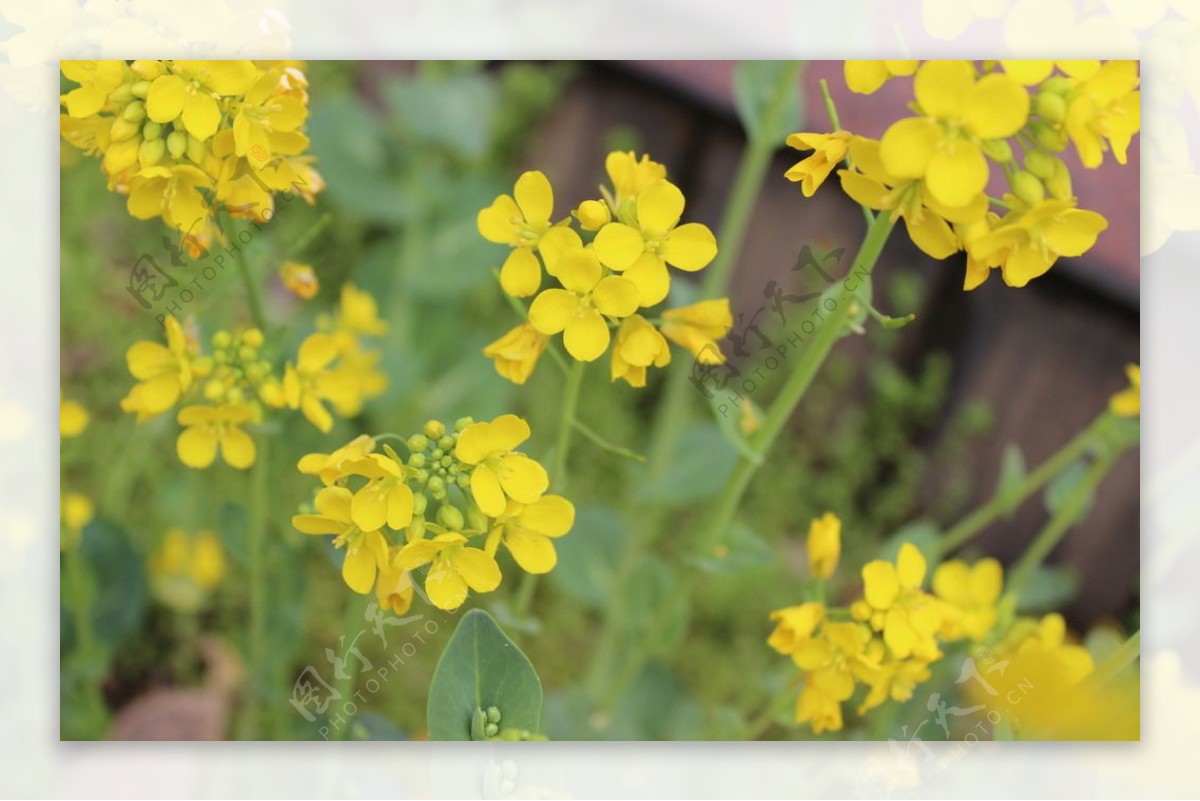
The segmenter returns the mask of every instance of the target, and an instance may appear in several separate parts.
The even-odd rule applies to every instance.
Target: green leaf
[[[735,463],[737,455],[733,447],[715,424],[700,424],[688,429],[680,436],[675,455],[662,480],[656,484],[641,482],[642,499],[669,504],[682,504],[709,498],[722,488]],[[690,455],[680,459],[683,454]]]
[[[801,90],[799,86],[797,64],[787,61],[745,61],[737,64],[733,78],[734,103],[749,140],[782,143],[785,138],[801,127]]]
[[[132,547],[124,529],[106,520],[95,520],[84,531],[81,546],[81,555],[89,571],[91,587],[89,608],[92,616],[92,629],[97,640],[111,647],[118,646],[139,628],[147,606],[148,590],[143,566],[144,561]]]
[[[542,701],[541,682],[531,662],[488,613],[475,609],[466,613],[451,638],[436,667],[430,689],[427,710],[427,724],[430,740],[472,740],[473,721],[493,707],[500,711],[499,728],[539,731]]]
[[[773,549],[745,524],[736,521],[732,526],[728,535],[711,554],[705,554],[692,558],[698,567],[706,572],[728,575],[765,567],[777,565],[778,559]]]
[[[996,491],[998,501],[1004,515],[1011,515],[1021,500],[1020,487],[1026,476],[1026,467],[1023,455],[1019,447],[1010,443],[1006,448],[1003,455]]]
[[[548,576],[559,592],[593,609],[599,610],[605,607],[621,556],[628,527],[622,517],[608,506],[579,506],[576,511],[575,523],[570,534],[555,541],[559,563]]]
[[[1044,494],[1044,501],[1047,511],[1052,515],[1056,514],[1073,496],[1088,472],[1087,466],[1081,461],[1076,461],[1061,472],[1047,487]],[[1081,519],[1086,515],[1094,500],[1094,492],[1090,492],[1081,505],[1076,519]]]
[[[444,148],[460,158],[474,160],[484,156],[490,143],[495,122],[498,96],[494,80],[488,75],[476,71],[444,76],[423,76],[399,78],[385,86],[384,95],[404,134],[412,140],[426,146]]]
[[[1075,597],[1080,587],[1080,579],[1076,570],[1066,567],[1040,565],[1030,573],[1020,590],[1016,611],[1024,614],[1041,613],[1059,609]]]

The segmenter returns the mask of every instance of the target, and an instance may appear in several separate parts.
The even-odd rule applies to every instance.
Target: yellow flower
[[[623,320],[618,329],[611,362],[611,377],[613,381],[623,379],[633,387],[644,387],[646,383],[646,374],[648,366],[663,367],[669,363],[671,356],[668,343],[661,333],[643,317],[636,314]]]
[[[523,385],[532,373],[549,340],[547,336],[541,333],[528,321],[513,328],[501,337],[484,348],[483,354],[493,360],[496,370],[501,376],[518,385]]]
[[[666,169],[664,165],[653,161],[644,153],[639,160],[634,151],[613,151],[607,155],[605,163],[606,170],[615,191],[615,200],[619,208],[624,200],[635,198],[649,187],[666,178]]]
[[[1048,78],[1053,72],[1055,65],[1054,60],[1001,60],[999,63],[1005,73],[1022,85],[1031,86],[1039,84]]]
[[[171,63],[171,73],[156,78],[151,85],[146,100],[146,113],[150,120],[159,123],[170,123],[179,118],[189,134],[202,142],[215,134],[221,121],[221,111],[217,98],[245,94],[254,84],[258,77],[258,71],[249,60],[203,61],[177,60]]]
[[[812,638],[817,628],[825,620],[825,608],[823,604],[811,602],[775,610],[770,613],[770,619],[776,622],[776,626],[767,639],[768,645],[780,654],[791,655],[802,645]]]
[[[193,166],[180,164],[171,166],[153,166],[139,171],[130,182],[127,209],[132,216],[143,220],[161,216],[167,224],[182,232],[191,232],[210,215],[208,203],[199,190],[212,190],[213,179],[203,171]]]
[[[280,267],[279,274],[281,282],[290,292],[305,300],[314,298],[319,290],[319,282],[312,265],[291,261],[287,261]]]
[[[865,604],[852,607],[856,617],[870,621],[872,628],[883,633],[884,642],[896,657],[902,659],[912,656],[927,661],[935,660],[941,656],[935,637],[942,624],[944,612],[941,603],[921,590],[927,567],[924,557],[913,544],[905,543],[900,550],[895,564],[881,560],[875,560],[862,567]]]
[[[529,438],[531,433],[527,422],[512,414],[500,415],[491,422],[478,422],[467,426],[459,433],[454,455],[462,462],[473,467],[470,478],[472,495],[480,510],[487,516],[496,518],[504,513],[509,499],[528,505],[538,500],[548,487],[549,481],[546,471],[539,463],[513,449]]]
[[[478,548],[468,547],[466,536],[455,532],[440,533],[432,539],[411,542],[400,550],[392,564],[400,569],[413,570],[426,564],[431,564],[424,583],[425,590],[433,604],[443,610],[456,610],[466,599],[469,589],[482,593],[491,592],[499,586],[502,576],[499,566],[493,556]]]
[[[677,187],[664,179],[650,185],[637,194],[635,215],[624,221],[610,223],[599,230],[594,241],[596,255],[606,267],[622,273],[637,285],[640,305],[646,307],[655,305],[664,299],[669,292],[670,280],[667,264],[689,272],[701,270],[711,262],[717,253],[716,239],[707,226],[699,223],[678,224],[685,207],[684,196]]]
[[[139,423],[171,408],[191,385],[193,377],[192,362],[193,352],[181,327],[173,316],[166,316],[164,322],[167,345],[146,341],[135,342],[127,351],[126,358],[129,371],[139,381],[121,401],[123,411],[136,414]]]
[[[716,343],[727,335],[733,324],[733,320],[728,298],[722,298],[699,302],[692,305],[664,311],[662,315],[661,332],[668,339],[688,349],[701,364],[721,364],[725,362],[725,357]]]
[[[371,294],[357,288],[353,283],[347,283],[342,286],[339,305],[334,319],[337,328],[344,329],[358,334],[377,337],[386,334],[388,329],[387,323],[379,317],[377,303]]]
[[[76,437],[83,433],[90,421],[90,416],[86,408],[76,401],[60,398],[60,435],[65,438]]]
[[[221,582],[226,570],[224,551],[217,536],[210,531],[199,531],[193,537],[178,527],[168,529],[162,541],[151,553],[148,562],[151,590],[159,601],[180,612],[195,613],[207,605],[210,592]]]
[[[1108,61],[1069,92],[1064,127],[1071,140],[1075,145],[1084,167],[1097,168],[1103,163],[1103,153],[1110,149],[1118,163],[1127,164],[1127,151],[1132,138],[1140,129],[1140,92],[1136,91],[1139,84],[1137,61]]]
[[[1130,386],[1112,396],[1109,406],[1112,413],[1120,417],[1140,417],[1140,365],[1130,364],[1125,367]]]
[[[840,555],[840,542],[841,520],[831,512],[827,512],[822,517],[814,519],[810,524],[807,537],[807,551],[810,569],[814,577],[820,580],[828,579],[836,569]]]
[[[837,131],[829,134],[809,133],[794,133],[788,136],[786,142],[788,146],[798,150],[814,150],[813,154],[792,166],[784,175],[788,180],[801,183],[802,192],[805,197],[812,197],[833,170],[846,156],[851,135],[848,131]]]
[[[379,530],[364,531],[354,524],[351,513],[352,493],[348,488],[334,486],[322,489],[315,499],[316,513],[296,515],[292,518],[292,526],[304,534],[315,535],[335,535],[334,547],[346,549],[342,570],[342,576],[348,587],[358,594],[367,595],[375,584],[377,572],[389,568],[389,553],[386,539]]]
[[[381,350],[363,348],[358,337],[343,329],[335,334],[338,347],[337,361],[328,374],[328,385],[335,389],[329,395],[329,400],[337,414],[344,418],[354,417],[361,412],[365,401],[378,396],[385,392],[388,386],[387,375],[376,368],[382,356]]]
[[[413,516],[414,496],[406,481],[406,469],[387,456],[373,453],[348,464],[346,469],[352,474],[367,478],[368,482],[354,494],[351,509],[352,521],[362,530],[379,530],[385,525],[394,530],[402,530],[408,526]]]
[[[985,142],[1009,137],[1017,133],[1027,122],[1030,103],[1028,92],[1016,81],[1003,73],[994,73],[978,78],[973,65],[967,61],[927,61],[919,68],[914,79],[914,93],[922,116],[906,118],[891,125],[880,140],[880,157],[883,165],[890,174],[902,179],[923,179],[931,195],[947,207],[966,206],[983,192],[988,182],[989,170],[983,147]]]
[[[204,469],[211,465],[216,457],[218,446],[225,462],[236,469],[247,469],[255,462],[256,450],[253,439],[240,427],[254,419],[253,409],[245,404],[225,404],[220,406],[207,406],[195,405],[182,408],[178,415],[178,422],[185,427],[177,439],[177,454],[183,463],[191,468]]]
[[[529,322],[543,335],[552,335],[562,332],[564,345],[571,356],[580,361],[593,361],[602,355],[610,343],[611,335],[603,315],[623,319],[637,310],[639,291],[637,285],[627,277],[612,275],[605,276],[603,269],[592,250],[583,248],[564,253],[557,266],[556,276],[564,287],[544,290],[533,301],[529,310]]]
[[[855,673],[866,658],[866,648],[871,639],[871,631],[859,623],[845,622],[827,622],[822,628],[820,636],[803,643],[792,653],[793,661],[805,672],[805,686],[797,701],[795,713],[797,723],[810,723],[814,733],[840,730],[843,725],[841,703],[849,699],[855,690]]]
[[[64,492],[61,498],[61,517],[65,530],[60,540],[61,549],[66,550],[77,546],[81,540],[83,529],[94,519],[95,511],[94,505],[90,498],[81,493],[73,492]]]
[[[574,524],[575,512],[573,504],[565,498],[557,495],[545,495],[528,505],[510,500],[503,514],[497,518],[485,542],[485,551],[493,557],[501,541],[522,569],[531,574],[549,573],[557,564],[557,555],[553,540],[568,533]]]
[[[477,217],[477,226],[481,235],[489,241],[514,247],[502,266],[500,277],[503,290],[514,297],[525,297],[536,293],[541,281],[541,269],[533,250],[537,248],[541,238],[550,229],[553,210],[553,190],[546,176],[541,171],[529,171],[522,174],[515,183],[514,196],[505,194],[498,196],[490,206],[480,211]]]
[[[62,60],[60,64],[63,75],[81,85],[72,90],[62,98],[70,117],[75,118],[87,118],[99,113],[108,102],[110,95],[123,84],[130,73],[126,62],[118,60]]]
[[[911,699],[917,685],[929,680],[932,674],[926,661],[915,659],[907,659],[873,664],[869,663],[859,664],[855,672],[856,677],[870,688],[857,710],[860,715],[883,704],[890,699],[902,703]]]
[[[414,586],[409,571],[393,566],[401,547],[390,548],[388,562],[381,568],[375,585],[376,597],[380,608],[402,616],[411,606],[414,594]]]
[[[1094,245],[1100,233],[1108,227],[1107,219],[1095,212],[1076,208],[1073,200],[1046,199],[1031,207],[1025,207],[1009,194],[1014,209],[1003,217],[991,231],[977,238],[968,246],[970,257],[985,262],[1000,261],[1004,283],[1014,287],[1023,287],[1031,280],[1045,274],[1061,256],[1080,256]]]
[[[1002,590],[1003,571],[999,562],[992,558],[985,558],[971,566],[960,560],[954,560],[943,563],[934,572],[932,583],[934,593],[945,602],[942,636],[949,640],[955,640],[965,636],[976,642],[982,641],[991,631],[997,620],[996,606]]]
[[[910,76],[916,71],[920,62],[916,60],[847,60],[844,64],[844,77],[848,88],[855,93],[872,95],[892,77]]]
[[[301,473],[318,476],[325,486],[329,486],[351,474],[348,468],[354,463],[363,459],[374,450],[375,439],[365,434],[357,437],[352,441],[328,454],[310,453],[300,459],[297,466]]]
[[[341,403],[350,403],[353,397],[357,395],[357,387],[353,381],[328,369],[338,354],[337,341],[329,334],[315,333],[308,336],[300,346],[296,364],[289,363],[285,371],[283,386],[283,396],[289,408],[299,409],[310,422],[325,434],[332,428],[333,419],[323,401],[336,399]]]
[[[607,203],[601,200],[587,200],[580,203],[580,204],[573,214],[580,223],[580,227],[587,231],[596,231],[612,220],[611,212]]]
[[[273,134],[292,132],[301,126],[307,117],[306,97],[288,92],[288,74],[285,70],[277,68],[267,71],[249,88],[233,119],[232,127],[235,143],[235,153],[241,157],[249,157],[253,166],[261,166],[271,159]]]

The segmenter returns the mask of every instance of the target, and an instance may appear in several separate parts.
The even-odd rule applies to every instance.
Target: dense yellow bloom
[[[1001,594],[1003,582],[1003,570],[999,562],[992,558],[985,558],[971,566],[960,560],[946,561],[935,570],[932,581],[932,587],[935,594],[947,604],[943,608],[942,636],[949,640],[955,640],[965,636],[976,642],[982,641],[991,631],[997,620],[996,606]]]
[[[88,427],[90,416],[86,408],[79,402],[62,398],[60,402],[60,436],[67,438],[79,436]]]
[[[1082,255],[1094,245],[1100,233],[1108,227],[1107,219],[1093,211],[1076,208],[1073,200],[1045,199],[1031,207],[1026,207],[1010,195],[1013,209],[1001,219],[991,231],[976,238],[968,245],[969,255],[979,263],[988,264],[999,262],[1004,280],[1009,286],[1020,287],[1047,272],[1060,256],[1072,257]]]
[[[574,524],[575,512],[573,504],[564,497],[556,495],[545,495],[528,505],[509,500],[505,511],[496,519],[485,543],[485,551],[493,557],[501,541],[519,566],[528,573],[541,574],[550,572],[557,564],[557,555],[553,540],[568,533]]]
[[[63,101],[70,117],[78,119],[91,117],[101,111],[108,101],[110,96],[130,76],[130,70],[124,61],[104,60],[84,61],[80,60],[62,60],[60,64],[63,75],[80,86],[65,94]]]
[[[781,654],[790,656],[802,645],[810,640],[817,628],[825,619],[825,608],[823,604],[812,602],[779,609],[770,613],[770,619],[776,622],[776,627],[769,636],[767,641],[769,646]]]
[[[426,564],[431,565],[424,582],[425,590],[434,606],[446,610],[456,610],[466,599],[469,589],[482,593],[493,591],[501,582],[502,576],[499,566],[493,556],[481,549],[468,546],[466,535],[454,532],[446,532],[429,539],[409,543],[400,550],[393,564],[402,569],[413,570]]]
[[[225,555],[218,536],[209,531],[200,531],[193,536],[176,527],[168,530],[163,539],[151,554],[148,563],[151,590],[158,601],[180,612],[195,613],[207,605],[210,593],[222,580],[226,571]]]
[[[846,158],[851,134],[846,131],[837,131],[829,134],[811,133],[794,133],[788,136],[786,142],[788,146],[798,150],[814,150],[813,154],[792,166],[785,174],[786,179],[801,184],[802,192],[805,197],[812,197],[817,189],[821,186],[835,167]]]
[[[880,88],[892,77],[910,76],[916,71],[920,62],[916,60],[847,60],[844,64],[844,76],[847,86],[851,91],[861,94],[872,94]]]
[[[507,293],[516,297],[525,297],[536,293],[541,281],[541,268],[534,253],[543,235],[550,230],[554,199],[550,182],[541,171],[529,171],[522,174],[515,183],[513,196],[505,194],[498,196],[490,206],[480,211],[477,217],[477,228],[484,239],[515,248],[502,265],[500,277],[502,286]]]
[[[1097,168],[1103,163],[1103,152],[1111,150],[1118,164],[1127,163],[1127,151],[1133,137],[1140,129],[1140,100],[1138,66],[1137,61],[1107,61],[1069,91],[1064,124],[1066,132],[1075,145],[1084,167]]]
[[[807,553],[811,572],[814,577],[820,580],[828,579],[836,570],[841,550],[841,520],[831,512],[827,512],[822,517],[814,519],[810,524],[807,536]]]
[[[374,451],[375,441],[371,436],[363,434],[329,454],[310,453],[300,459],[297,466],[301,473],[318,476],[326,487],[352,474],[349,469],[357,462],[365,458]]]
[[[136,414],[139,423],[171,408],[191,385],[193,378],[192,363],[194,352],[176,319],[168,315],[163,322],[167,345],[146,341],[135,342],[127,351],[126,358],[129,371],[139,381],[121,402],[121,407],[124,411]]]
[[[547,489],[549,482],[548,474],[540,464],[529,457],[513,450],[531,436],[528,423],[515,415],[505,414],[489,422],[474,423],[465,427],[459,434],[454,455],[462,462],[473,467],[470,477],[470,486],[473,498],[481,511],[489,517],[498,517],[503,514],[510,499],[526,505],[536,502]]]
[[[319,290],[319,282],[312,265],[291,261],[287,261],[280,267],[279,274],[280,280],[284,287],[297,296],[305,300],[314,298]]]
[[[636,312],[639,300],[639,287],[626,276],[605,275],[600,262],[591,250],[582,248],[564,254],[557,265],[556,276],[564,287],[544,290],[533,301],[529,310],[529,321],[543,335],[563,334],[563,342],[569,354],[580,361],[593,361],[603,354],[612,339],[605,317],[624,318]]]
[[[872,638],[869,628],[859,623],[847,622],[828,622],[822,627],[821,635],[802,644],[791,655],[797,666],[806,672],[804,688],[797,700],[795,712],[796,723],[809,723],[816,735],[826,731],[837,731],[843,727],[841,704],[854,694],[856,675],[870,658],[866,649]]]
[[[967,61],[927,61],[919,68],[914,79],[914,91],[922,116],[903,119],[890,126],[880,141],[880,157],[883,165],[890,174],[902,179],[923,179],[926,187],[937,201],[949,207],[967,206],[984,191],[990,175],[983,145],[986,141],[1008,138],[1023,128],[1028,118],[1030,101],[1028,92],[1019,83],[1003,73],[992,73],[979,78],[972,63]]]
[[[670,362],[671,355],[668,343],[661,333],[643,317],[635,314],[623,320],[617,332],[616,341],[613,349],[610,374],[613,381],[623,379],[633,387],[644,387],[646,383],[646,372],[648,367],[652,366],[661,368]]]
[[[901,660],[912,656],[929,662],[942,656],[935,637],[942,625],[944,614],[943,606],[939,601],[921,590],[927,567],[924,557],[913,544],[905,543],[900,550],[895,564],[881,560],[870,561],[862,570],[865,604],[854,606],[855,617],[869,622],[874,630],[882,632],[884,641],[893,654]]]
[[[95,513],[94,504],[88,496],[77,492],[63,492],[60,503],[61,507],[60,512],[64,530],[60,539],[60,548],[66,550],[75,547],[80,543],[83,530],[94,519]]]
[[[346,549],[342,571],[344,581],[354,592],[365,595],[370,592],[375,584],[377,572],[389,568],[389,553],[386,539],[379,530],[364,531],[354,524],[351,509],[353,496],[350,490],[340,486],[331,486],[321,490],[315,499],[316,513],[295,515],[292,519],[292,525],[300,532],[311,535],[335,535],[334,547]]]
[[[532,323],[526,322],[515,327],[501,337],[484,348],[483,354],[493,360],[496,370],[501,376],[518,385],[524,384],[532,373],[549,340],[548,336],[539,332]]]
[[[189,134],[203,141],[216,133],[221,120],[221,111],[217,98],[245,94],[254,84],[258,73],[252,61],[244,60],[216,61],[181,61],[171,63],[170,73],[156,78],[150,86],[146,99],[146,113],[150,120],[159,123],[172,123],[179,118]]]
[[[661,302],[669,293],[670,279],[667,264],[691,272],[703,269],[715,258],[717,251],[716,239],[706,225],[698,223],[679,224],[685,205],[684,195],[675,185],[664,179],[650,185],[637,194],[634,215],[626,220],[609,223],[597,232],[594,245],[599,260],[608,268],[620,272],[636,284],[640,295],[639,304],[647,308]]]
[[[701,302],[683,307],[664,311],[662,317],[661,332],[668,339],[688,349],[701,364],[722,364],[726,360],[717,343],[728,334],[734,323],[728,298],[721,298]]]
[[[198,469],[206,468],[214,462],[219,447],[222,457],[227,464],[238,469],[247,469],[255,462],[256,450],[253,439],[243,430],[242,426],[253,421],[254,413],[251,407],[245,404],[226,404],[219,406],[207,406],[195,405],[182,408],[178,415],[178,422],[185,427],[177,439],[177,453],[181,461],[187,466]]]
[[[1140,417],[1140,366],[1135,364],[1126,365],[1126,374],[1129,381],[1129,387],[1112,396],[1109,406],[1112,413],[1121,417]]]

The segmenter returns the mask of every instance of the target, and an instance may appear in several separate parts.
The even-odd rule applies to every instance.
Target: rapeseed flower
[[[247,404],[225,404],[220,406],[193,405],[182,408],[178,415],[178,421],[184,428],[177,440],[177,454],[183,463],[191,468],[204,469],[211,465],[215,459],[219,448],[223,460],[229,465],[238,469],[247,469],[255,462],[256,448],[253,439],[241,427],[254,421],[254,410]]]
[[[722,364],[726,360],[717,342],[726,337],[734,324],[728,298],[721,298],[663,311],[661,329],[663,336],[687,349],[701,364]]]
[[[872,94],[877,91],[892,77],[912,76],[921,62],[914,60],[846,60],[844,64],[843,73],[848,88],[855,93],[864,94]]]
[[[423,539],[406,545],[397,553],[392,566],[411,571],[429,563],[424,585],[425,591],[434,605],[443,610],[455,610],[466,600],[468,589],[483,593],[494,591],[502,581],[501,571],[494,557],[484,550],[467,545],[467,537],[457,532],[437,533],[432,539]]]
[[[1046,199],[1032,206],[1026,206],[1010,195],[1012,210],[998,221],[995,227],[970,242],[969,253],[974,260],[986,263],[999,262],[1005,284],[1019,288],[1047,272],[1060,257],[1080,256],[1094,245],[1100,233],[1109,227],[1103,216],[1093,211],[1076,208],[1074,200]]]
[[[825,580],[832,576],[837,566],[841,550],[841,520],[831,512],[827,512],[821,517],[811,521],[807,537],[807,552],[810,570],[815,579]]]
[[[200,531],[192,535],[175,526],[168,530],[159,545],[151,552],[148,562],[149,582],[152,593],[159,602],[179,612],[193,615],[209,604],[211,591],[219,585],[226,573],[226,559],[219,537],[211,531]]]
[[[291,524],[300,532],[311,535],[335,535],[334,547],[346,549],[342,570],[343,578],[349,588],[358,594],[367,595],[374,586],[378,572],[390,567],[387,539],[379,530],[362,530],[354,523],[351,510],[353,495],[349,489],[338,486],[329,486],[318,492],[315,502],[316,513],[294,515]]]
[[[63,531],[60,537],[60,549],[65,550],[77,547],[81,541],[83,531],[86,527],[95,517],[95,505],[87,495],[76,492],[63,492],[60,503],[60,513],[63,526]]]
[[[671,358],[669,345],[663,335],[649,322],[641,316],[635,314],[623,320],[619,326],[612,354],[610,375],[613,381],[623,379],[631,386],[640,388],[646,385],[647,367],[663,367],[669,363]]]
[[[352,441],[328,454],[318,453],[310,453],[300,459],[297,466],[301,473],[318,476],[325,486],[329,486],[351,475],[349,468],[356,463],[364,459],[374,451],[375,439],[365,434],[357,437]]]
[[[60,398],[60,437],[69,438],[80,436],[90,423],[90,415],[86,408],[77,401]]]
[[[123,411],[136,414],[140,422],[167,411],[179,400],[183,392],[190,388],[193,380],[193,363],[195,352],[176,319],[169,315],[164,318],[163,324],[167,345],[146,341],[135,342],[127,351],[126,358],[129,371],[139,381],[121,401]]]
[[[564,254],[557,267],[556,276],[564,287],[543,290],[534,300],[529,309],[529,319],[537,331],[545,335],[563,334],[563,342],[569,354],[580,361],[592,361],[603,355],[611,340],[611,335],[604,317],[621,318],[631,315],[638,307],[639,287],[626,276],[604,274],[604,269],[594,253],[588,249],[580,249]]]
[[[573,504],[564,497],[556,495],[545,495],[530,504],[522,504],[509,499],[506,509],[495,521],[485,543],[485,551],[493,556],[502,542],[520,567],[528,573],[541,574],[550,572],[557,564],[557,555],[553,540],[569,532],[574,523],[575,511]]]
[[[549,481],[545,468],[529,457],[514,450],[532,434],[527,422],[515,415],[505,414],[490,421],[469,424],[459,433],[454,453],[458,460],[472,467],[470,474],[470,486],[473,498],[481,511],[489,517],[499,517],[505,512],[509,500],[528,505],[537,501],[547,489]]]
[[[793,133],[788,136],[786,142],[788,146],[801,151],[812,150],[813,154],[792,166],[785,174],[786,179],[800,184],[804,197],[812,197],[817,189],[821,186],[835,167],[845,159],[848,151],[851,134],[846,131],[836,131],[828,134],[812,133]]]
[[[299,409],[308,420],[321,431],[327,433],[333,426],[333,417],[325,405],[325,401],[349,402],[357,393],[355,382],[346,376],[335,373],[329,366],[338,356],[337,341],[329,334],[315,333],[308,336],[300,346],[295,364],[289,363],[286,369],[282,387],[283,397],[289,408]]]
[[[851,608],[857,619],[868,622],[875,631],[882,632],[884,642],[895,656],[902,659],[912,656],[929,662],[942,656],[935,638],[943,623],[944,609],[941,602],[921,590],[927,567],[924,557],[916,546],[906,542],[901,548],[895,563],[875,559],[863,567],[864,600]]]
[[[532,323],[526,322],[515,327],[500,338],[484,348],[483,354],[493,360],[496,370],[501,376],[518,385],[523,385],[532,373],[549,340],[548,336],[539,332]]]
[[[305,300],[309,300],[316,296],[319,290],[319,281],[311,265],[287,260],[279,269],[279,277],[282,284],[293,294]]]
[[[513,249],[502,266],[500,276],[502,286],[507,293],[515,297],[525,297],[536,293],[541,281],[541,268],[535,253],[542,236],[550,229],[554,203],[553,190],[547,177],[541,171],[529,171],[522,174],[515,183],[513,195],[503,194],[497,197],[490,206],[480,211],[477,217],[477,226],[480,233],[487,241],[509,245]]]
[[[937,567],[933,575],[932,588],[937,597],[946,603],[943,609],[942,636],[949,640],[956,640],[965,636],[976,642],[983,641],[991,632],[996,623],[998,615],[997,606],[1003,586],[1003,571],[999,562],[992,558],[985,558],[970,566],[960,560],[947,561]]]
[[[1127,164],[1127,151],[1133,137],[1140,129],[1140,100],[1138,66],[1137,61],[1108,61],[1068,90],[1063,125],[1068,136],[1078,151],[1081,162],[1089,169],[1102,165],[1104,152],[1111,151],[1118,164]]]

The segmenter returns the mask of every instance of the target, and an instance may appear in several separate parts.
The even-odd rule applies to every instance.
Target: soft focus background
[[[252,685],[244,681],[247,547],[244,475],[221,465],[195,472],[176,461],[172,413],[140,426],[117,406],[131,383],[122,356],[132,341],[159,337],[158,323],[126,291],[129,268],[142,252],[169,266],[162,224],[129,218],[122,198],[107,192],[96,162],[62,146],[62,392],[91,410],[91,427],[64,447],[62,486],[95,499],[98,517],[84,533],[84,551],[98,584],[94,621],[102,647],[80,659],[65,617],[61,736],[68,739],[421,738],[429,678],[456,618],[418,605],[436,630],[408,653],[405,627],[378,639],[367,629],[358,646],[377,665],[403,651],[405,664],[346,721],[307,720],[289,704],[295,679],[310,665],[330,679],[325,651],[364,628],[362,619],[342,616],[348,596],[327,538],[304,538],[288,522],[313,487],[293,466],[304,452],[327,451],[361,432],[415,431],[425,419],[518,412],[540,433],[556,426],[560,374],[544,366],[523,390],[499,378],[479,351],[516,321],[491,274],[505,254],[476,234],[474,216],[525,169],[542,169],[556,188],[556,217],[597,192],[606,152],[632,149],[661,161],[688,198],[687,219],[718,227],[743,142],[730,91],[733,62],[486,63],[310,62],[312,152],[328,186],[314,207],[289,201],[245,250],[268,289],[268,318],[286,327],[284,351],[293,349],[349,281],[374,294],[391,329],[382,344],[389,390],[326,437],[297,418],[272,456],[266,676],[257,677],[265,712],[258,728],[245,727],[236,699]],[[876,273],[876,301],[888,314],[916,313],[918,322],[897,331],[873,326],[838,349],[743,502],[755,534],[704,588],[690,621],[670,625],[658,660],[637,678],[610,716],[592,716],[582,689],[613,574],[629,527],[618,497],[635,467],[582,442],[572,459],[571,495],[580,509],[576,528],[560,544],[561,561],[535,599],[532,621],[512,616],[513,578],[496,594],[475,598],[518,635],[547,686],[546,732],[553,739],[737,739],[742,721],[790,671],[764,644],[768,611],[797,601],[808,521],[830,509],[844,519],[843,584],[895,534],[948,525],[993,494],[1005,462],[1040,463],[1091,421],[1124,382],[1123,367],[1138,360],[1137,160],[1123,170],[1110,162],[1077,184],[1081,206],[1101,210],[1113,223],[1086,258],[1062,264],[1021,292],[995,278],[979,291],[963,294],[961,259],[935,263],[897,234]],[[832,181],[809,201],[781,175],[800,154],[780,151],[759,199],[733,283],[734,332],[746,336],[748,351],[733,361],[749,375],[764,364],[752,326],[780,344],[797,325],[798,305],[788,326],[768,298],[772,281],[788,294],[824,289],[815,274],[791,271],[803,246],[848,250],[831,272],[841,276],[862,235],[862,215]],[[1027,613],[1061,609],[1080,634],[1138,630],[1138,458],[1129,453],[1109,476],[1089,515],[1037,575]],[[735,454],[697,393],[679,457],[660,490],[679,509],[666,524],[675,531],[695,524],[731,469]],[[804,130],[829,130],[817,83],[828,79],[848,129],[875,137],[903,111],[909,80],[899,79],[871,99],[849,94],[838,62],[809,62],[802,76]],[[588,373],[580,418],[612,440],[644,450],[657,394],[608,383],[606,362]],[[213,584],[182,597],[155,561],[170,528],[215,531],[225,556]],[[231,271],[214,279],[176,314],[191,319],[205,342],[214,330],[248,324],[242,286]],[[1048,517],[1040,497],[972,543],[970,552],[1010,560],[1020,554]],[[640,567],[638,614],[655,619],[682,539],[665,534],[665,554]],[[286,257],[314,264],[322,292],[310,303],[289,294],[274,275]],[[765,406],[786,370],[779,370],[747,395]],[[103,709],[80,696],[80,682],[101,681]],[[774,727],[770,738],[804,737],[803,730]],[[532,453],[546,452],[550,437],[534,436]],[[733,393],[718,393],[717,403],[735,409]]]

